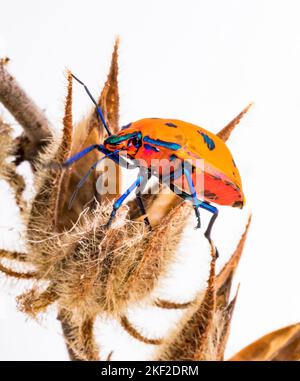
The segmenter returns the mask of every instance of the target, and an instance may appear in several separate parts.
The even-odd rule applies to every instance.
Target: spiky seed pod
[[[107,231],[104,226],[109,214],[110,208],[98,205],[97,209],[83,214],[80,223],[60,241],[60,250],[57,246],[50,252],[55,253],[44,268],[45,276],[51,280],[54,289],[59,298],[58,302],[61,307],[70,311],[76,311],[81,316],[93,316],[103,311],[119,318],[130,303],[138,301],[148,295],[156,285],[159,277],[163,275],[172,261],[184,227],[186,219],[190,213],[191,205],[184,203],[176,208],[162,221],[161,225],[151,232],[141,223],[124,220],[123,225]]]
[[[193,303],[188,305],[189,309],[179,325],[170,335],[168,339],[158,352],[157,359],[162,360],[223,360],[225,348],[229,333],[231,320],[237,297],[237,293],[231,302],[229,299],[232,279],[242,254],[251,220],[250,216],[244,232],[238,244],[236,249],[230,259],[225,265],[219,274],[215,277],[215,256],[212,257],[209,280],[205,293],[201,292]]]

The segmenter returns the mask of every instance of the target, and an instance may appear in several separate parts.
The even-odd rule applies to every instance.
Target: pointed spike
[[[230,331],[231,322],[236,303],[239,292],[240,284],[239,284],[237,288],[236,294],[224,311],[224,317],[223,315],[224,323],[223,328],[220,335],[217,352],[217,361],[223,361],[224,359],[224,354]]]
[[[221,130],[216,134],[216,135],[224,141],[226,142],[229,138],[236,125],[239,124],[239,123],[242,118],[249,110],[252,107],[253,103],[252,101],[245,109],[244,108],[240,114],[239,114],[230,122]]]
[[[108,76],[105,84],[100,96],[99,100],[99,104],[103,111],[105,119],[107,120],[110,126],[113,133],[117,132],[119,128],[119,101],[118,78],[118,57],[119,41],[118,37],[115,42],[114,49],[112,55],[110,68]]]
[[[69,154],[71,148],[72,138],[73,125],[72,108],[72,96],[73,82],[73,78],[71,73],[68,69],[66,74],[68,83],[66,99],[65,104],[65,111],[63,121],[63,131],[62,142],[59,150],[61,155],[62,155],[61,161],[65,160]]]
[[[228,301],[231,287],[232,279],[239,263],[243,250],[246,240],[251,221],[252,216],[250,215],[244,232],[234,252],[229,260],[224,266],[217,276],[216,280],[217,292],[217,301],[218,305],[222,305],[226,308]]]
[[[67,70],[67,79],[68,83],[67,88],[67,92],[65,104],[65,112],[63,120],[63,131],[60,145],[56,154],[54,160],[61,163],[66,161],[66,159],[70,156],[72,143],[73,125],[72,107],[73,95],[73,77],[71,71]],[[53,212],[53,221],[55,228],[59,228],[62,206],[65,202],[66,190],[68,186],[68,182],[69,178],[65,173],[61,173],[58,171],[56,175],[57,179],[57,185],[53,191],[53,199],[55,202]]]

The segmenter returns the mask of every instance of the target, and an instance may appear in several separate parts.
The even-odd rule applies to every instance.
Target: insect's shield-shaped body
[[[163,178],[175,185],[177,192],[182,191],[190,193],[187,181],[184,175],[183,166],[190,167],[198,198],[208,202],[213,202],[220,205],[226,205],[242,207],[245,202],[240,175],[229,149],[221,138],[202,128],[192,124],[177,120],[169,119],[150,118],[140,120],[123,127],[119,133],[106,139],[104,145],[109,151],[120,150],[120,155],[126,155],[137,163],[139,167],[147,169],[150,173]],[[178,175],[181,168],[183,175]]]

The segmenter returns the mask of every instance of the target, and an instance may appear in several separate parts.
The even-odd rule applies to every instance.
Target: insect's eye
[[[132,138],[129,142],[129,146],[131,146],[131,145],[135,147],[135,148],[139,148],[140,146],[140,139],[137,137]]]

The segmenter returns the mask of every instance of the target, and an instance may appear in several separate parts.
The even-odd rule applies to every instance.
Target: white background
[[[252,210],[253,222],[234,286],[242,282],[227,351],[228,356],[267,332],[300,320],[299,288],[299,201],[300,61],[300,1],[253,1],[202,1],[198,0],[104,1],[32,1],[1,0],[0,55],[8,55],[11,59],[10,70],[36,102],[42,107],[57,129],[61,127],[65,88],[64,68],[69,68],[88,83],[96,96],[105,81],[115,36],[121,36],[120,65],[121,124],[125,124],[143,117],[172,117],[195,123],[214,132],[218,131],[251,101],[255,102],[254,107],[239,125],[228,143],[240,170],[247,199],[247,207],[244,211],[222,208],[213,234],[221,255],[219,266],[227,260],[239,238],[248,215]],[[23,290],[24,286],[1,276],[0,311],[0,360],[58,360],[67,359],[59,325],[55,319],[55,308],[50,309],[49,315],[35,322],[16,312],[15,295]],[[204,283],[207,276],[208,249],[202,234],[193,230],[195,221],[191,221],[176,264],[170,272],[170,278],[162,282],[157,294],[188,301]],[[97,330],[103,356],[114,349],[114,359],[146,359],[153,351],[152,346],[142,345],[127,336],[114,321],[98,321]],[[0,195],[0,243],[3,247],[21,249],[22,226],[7,186],[1,182]],[[170,324],[178,319],[180,313],[149,308],[142,312],[137,308],[129,314],[143,333],[157,337],[163,335]],[[80,86],[74,86],[75,94],[74,114],[79,118],[90,108],[90,102]]]

